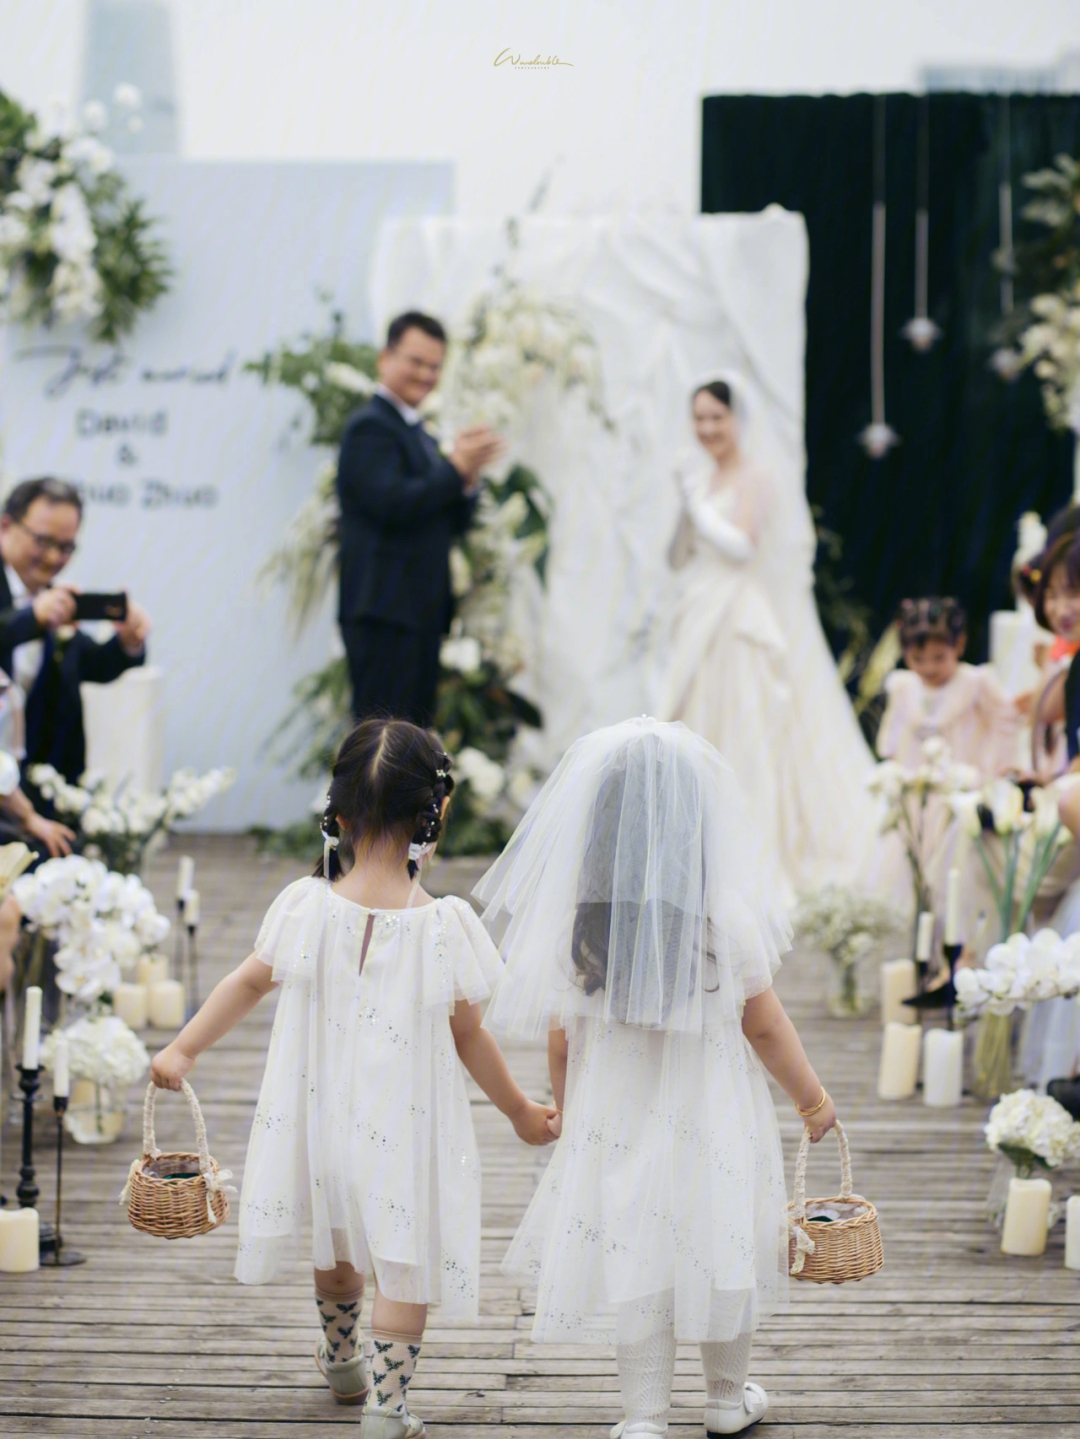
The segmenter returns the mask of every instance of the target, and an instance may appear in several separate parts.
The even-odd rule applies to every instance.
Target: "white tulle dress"
[[[246,1163],[240,1207],[236,1277],[244,1283],[267,1283],[310,1224],[314,1266],[326,1270],[343,1260],[376,1279],[386,1297],[409,1303],[441,1303],[443,1316],[470,1319],[478,1313],[480,1165],[462,1068],[448,1022],[456,1000],[486,1000],[502,968],[497,951],[467,902],[449,897],[406,910],[370,910],[344,899],[320,878],[306,878],[287,887],[270,907],[255,946],[282,986]]]
[[[533,1340],[631,1343],[667,1327],[682,1341],[728,1341],[754,1328],[786,1295],[785,1185],[778,1126],[764,1070],[740,1029],[744,1002],[769,987],[790,933],[775,903],[771,873],[729,767],[707,743],[682,725],[640,719],[589,735],[571,748],[476,893],[508,964],[484,1019],[495,1032],[529,1037],[561,1026],[570,1038],[562,1137],[502,1266],[507,1274],[537,1284]],[[587,993],[571,955],[605,952],[604,986]]]

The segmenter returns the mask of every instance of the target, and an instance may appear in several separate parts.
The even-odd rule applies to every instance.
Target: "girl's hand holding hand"
[[[831,1098],[827,1096],[824,1104],[818,1112],[810,1117],[804,1117],[803,1122],[810,1135],[811,1143],[816,1143],[837,1124],[837,1116],[835,1106]]]
[[[174,1041],[163,1049],[153,1060],[151,1068],[151,1080],[157,1087],[179,1091],[183,1080],[194,1065],[194,1059],[183,1053]]]
[[[556,1110],[554,1117],[547,1120],[547,1127],[553,1138],[558,1139],[561,1135],[563,1123],[563,1117],[561,1113]]]
[[[511,1121],[517,1134],[525,1143],[535,1146],[543,1146],[552,1142],[558,1136],[549,1129],[549,1121],[559,1118],[557,1109],[538,1104],[527,1099],[524,1106],[511,1116]]]

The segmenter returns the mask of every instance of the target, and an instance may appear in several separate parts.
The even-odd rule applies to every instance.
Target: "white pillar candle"
[[[960,944],[960,870],[954,867],[948,871],[944,940],[945,945]]]
[[[923,1044],[923,1099],[925,1104],[932,1107],[955,1107],[961,1103],[963,1071],[963,1033],[932,1028],[926,1032]]]
[[[1047,1225],[1051,1195],[1051,1184],[1046,1178],[1022,1179],[1014,1177],[1010,1180],[1002,1233],[1001,1250],[1005,1254],[1029,1256],[1041,1255],[1045,1251],[1048,1229]]]
[[[918,921],[915,959],[920,962],[928,963],[931,957],[933,940],[934,916],[931,911],[921,911]]]
[[[29,986],[25,993],[22,1064],[24,1070],[34,1070],[38,1069],[42,1002],[42,989],[37,986]]]
[[[69,1064],[69,1043],[66,1035],[60,1032],[56,1039],[53,1067],[53,1096],[57,1099],[67,1099],[70,1091]]]
[[[1066,1212],[1065,1267],[1074,1270],[1080,1270],[1080,1195],[1073,1195],[1067,1201]]]
[[[913,1025],[919,1022],[916,1009],[904,1006],[903,1001],[914,996],[917,990],[915,965],[910,959],[902,958],[884,962],[881,966],[881,1022],[885,1024],[891,1022]]]
[[[40,1263],[39,1230],[39,1214],[34,1208],[0,1209],[0,1272],[11,1273],[24,1273],[39,1269]]]
[[[918,1075],[921,1035],[920,1027],[890,1021],[882,1030],[883,1040],[877,1092],[880,1099],[902,1099],[911,1097],[915,1091]]]
[[[185,1000],[184,987],[179,981],[165,979],[149,986],[149,1016],[151,1025],[156,1028],[165,1029],[179,1029],[185,1023]]]
[[[137,961],[136,976],[138,984],[149,986],[168,979],[168,961],[165,957],[151,956],[143,956]]]
[[[200,895],[198,889],[189,889],[184,899],[183,916],[185,925],[191,928],[197,927],[200,919]]]
[[[193,857],[184,854],[179,861],[176,891],[176,898],[178,903],[183,901],[188,892],[192,887],[194,879],[195,866]]]
[[[142,983],[122,983],[113,990],[113,1012],[133,1030],[137,1031],[145,1028],[148,1021],[148,988]]]

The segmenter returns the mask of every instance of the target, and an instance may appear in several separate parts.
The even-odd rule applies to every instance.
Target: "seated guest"
[[[349,667],[355,716],[392,715],[426,727],[433,722],[441,642],[451,619],[449,556],[452,540],[466,530],[474,512],[482,469],[504,449],[503,441],[486,426],[461,431],[448,458],[442,457],[433,438],[424,430],[418,407],[438,382],[446,347],[446,333],[438,321],[417,311],[394,318],[378,360],[379,381],[374,397],[349,420],[342,439],[336,484],[341,513],[339,622]]]
[[[107,683],[145,661],[145,642],[151,623],[140,606],[129,602],[127,617],[105,644],[71,626],[75,624],[75,592],[54,582],[74,554],[82,516],[82,500],[75,486],[49,477],[20,482],[7,498],[0,520],[0,664],[25,694],[25,763],[50,763],[69,780],[76,781],[85,769],[86,753],[80,686],[82,682]]]
[[[927,738],[939,737],[947,743],[954,761],[974,766],[983,780],[995,778],[1016,766],[1017,709],[1001,687],[990,665],[973,666],[962,659],[966,645],[966,615],[956,600],[950,597],[902,601],[899,617],[900,639],[906,670],[896,670],[886,679],[887,704],[877,736],[877,753],[914,769],[922,762],[922,745]]]

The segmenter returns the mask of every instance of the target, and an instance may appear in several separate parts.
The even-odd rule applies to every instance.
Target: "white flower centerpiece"
[[[171,922],[157,911],[152,896],[137,877],[109,871],[102,862],[76,855],[48,860],[13,883],[13,893],[31,930],[40,938],[54,939],[58,946],[55,958],[58,989],[87,1006],[111,994],[125,974],[133,972],[140,957],[155,953],[169,932]]]
[[[870,954],[878,942],[896,930],[898,917],[882,902],[839,886],[829,885],[801,900],[794,918],[794,926],[799,939],[806,944],[829,954],[833,964],[833,983],[829,998],[829,1010],[838,1017],[854,1016],[864,1012],[869,1002],[862,992],[858,982],[859,962]]]
[[[139,872],[148,853],[165,838],[179,820],[191,817],[235,782],[236,770],[218,767],[200,776],[192,769],[176,770],[164,791],[153,793],[127,792],[123,787],[111,792],[106,778],[87,774],[78,785],[69,784],[51,765],[35,765],[29,769],[29,779],[46,799],[51,801],[59,817],[77,828],[88,855],[102,859],[110,869],[127,875]]]
[[[77,1081],[64,1121],[65,1127],[77,1142],[87,1144],[113,1143],[122,1132],[128,1089],[147,1072],[150,1058],[145,1046],[119,1017],[104,1012],[85,1016],[62,1030],[68,1041],[70,1075]],[[40,1056],[43,1067],[52,1073],[59,1030],[52,1030],[43,1043]],[[86,1097],[79,1096],[84,1085]]]
[[[1022,933],[1013,934],[1006,942],[993,946],[988,953],[983,968],[965,967],[957,970],[955,981],[958,1008],[962,1017],[976,1017],[984,1013],[997,1016],[1009,1016],[1017,1008],[1026,1009],[1033,1003],[1059,997],[1070,998],[1080,994],[1080,932],[1063,939],[1053,929],[1043,929],[1030,937]]]
[[[997,909],[1000,940],[1009,942],[1026,928],[1037,893],[1063,846],[1071,842],[1072,836],[1060,823],[1056,794],[1039,786],[1032,791],[1032,809],[1027,810],[1024,790],[1010,779],[997,779],[980,789],[952,794],[949,803],[979,856]],[[1012,1084],[1012,1006],[1006,1011],[988,1004],[980,1019],[973,1059],[975,1093],[991,1100],[1006,1092]],[[1009,958],[1001,953],[996,957],[991,984],[996,1001],[1005,998],[995,991],[1003,982]],[[1036,958],[1044,954],[1049,941],[1042,939]],[[968,994],[975,997],[970,980],[962,980]]]
[[[1080,1127],[1062,1106],[1051,1097],[1039,1095],[1028,1089],[1007,1094],[994,1105],[984,1129],[987,1145],[1010,1162],[1014,1171],[1009,1181],[1003,1216],[1001,1249],[1005,1254],[1038,1255],[1045,1250],[1047,1232],[1057,1215],[1052,1204],[1052,1185],[1044,1174],[1080,1157]],[[999,1208],[991,1201],[992,1213]]]

